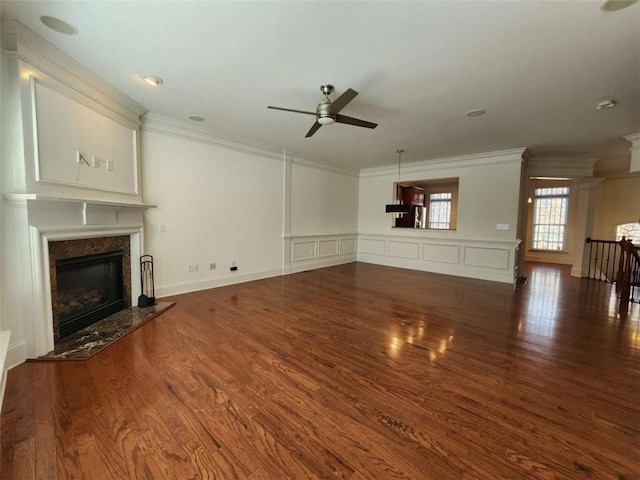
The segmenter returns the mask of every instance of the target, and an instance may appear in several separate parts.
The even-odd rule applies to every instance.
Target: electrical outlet
[[[209,270],[215,270],[216,268],[216,263],[210,263],[209,266]]]
[[[231,267],[236,267],[237,265],[237,264],[235,260],[233,260],[231,265],[233,266]]]
[[[160,233],[164,233],[166,232],[166,228],[165,224],[160,224],[159,229]]]
[[[113,161],[109,159],[107,159],[106,162],[106,167],[107,171],[113,171]]]
[[[496,229],[499,230],[509,230],[509,224],[496,224]]]
[[[194,267],[193,270],[194,268],[194,272],[198,272],[199,270],[199,264],[196,264],[192,267]]]
[[[188,271],[189,273],[193,273],[194,269],[193,265],[188,265]]]

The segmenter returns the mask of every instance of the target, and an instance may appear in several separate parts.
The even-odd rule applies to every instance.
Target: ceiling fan
[[[319,87],[325,97],[318,105],[315,112],[304,111],[278,107],[270,106],[266,108],[316,116],[316,121],[307,133],[305,137],[310,137],[323,125],[328,125],[335,122],[353,125],[372,129],[377,127],[378,124],[339,114],[340,111],[358,95],[358,92],[350,88],[333,102],[329,99],[329,95],[334,91],[334,86],[330,84],[324,84]]]

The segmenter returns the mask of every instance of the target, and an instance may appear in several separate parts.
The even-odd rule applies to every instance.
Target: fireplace
[[[49,258],[51,285],[51,298],[54,342],[131,305],[131,281],[130,236],[114,236],[49,242]]]
[[[58,321],[60,339],[125,308],[123,294],[122,259],[125,252],[117,251],[59,260],[56,264],[57,288],[57,310],[60,314]]]

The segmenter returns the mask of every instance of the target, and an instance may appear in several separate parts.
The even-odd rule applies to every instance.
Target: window
[[[392,218],[392,226],[398,228],[411,228],[449,230],[457,230],[457,215],[459,188],[459,177],[446,177],[448,178],[421,179],[406,181],[394,185],[395,199],[396,203],[411,204],[410,213],[398,214]]]
[[[452,193],[448,192],[446,193],[434,193],[429,195],[429,224],[428,228],[433,229],[450,229],[451,219]]]
[[[552,187],[550,188],[537,188],[534,190],[533,231],[532,248],[536,250],[561,251],[565,251],[566,229],[568,209],[569,187]]]
[[[640,244],[640,223],[627,223],[629,224],[618,225],[616,230],[616,241],[620,241],[623,236],[628,240],[634,242],[634,244]]]

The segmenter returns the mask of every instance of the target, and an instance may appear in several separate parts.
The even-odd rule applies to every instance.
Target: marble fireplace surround
[[[54,333],[49,252],[49,242],[121,236],[129,235],[130,253],[130,266],[124,269],[130,271],[131,298],[127,299],[131,305],[135,304],[140,293],[139,259],[142,253],[143,237],[143,213],[145,209],[153,206],[140,204],[103,204],[97,205],[100,215],[87,215],[86,212],[94,209],[93,204],[81,203],[83,214],[77,221],[71,223],[65,222],[58,224],[49,223],[42,225],[30,223],[29,227],[30,249],[33,285],[34,319],[27,335],[35,346],[35,351],[28,357],[45,355],[54,349]],[[37,201],[28,206],[30,217],[34,210],[50,210],[51,205],[42,205],[54,203],[57,210],[63,205],[58,202],[43,202]],[[119,214],[123,209],[125,214]],[[72,208],[78,206],[77,202]]]
[[[59,261],[83,257],[87,255],[106,254],[110,252],[122,252],[122,272],[121,285],[123,293],[124,308],[131,307],[131,270],[132,264],[130,256],[130,236],[125,235],[121,236],[109,236],[60,241],[49,241],[49,257],[50,271],[53,318],[54,343],[60,339],[60,318],[63,314],[62,305],[58,298],[58,283],[57,279],[58,273],[57,262]]]

